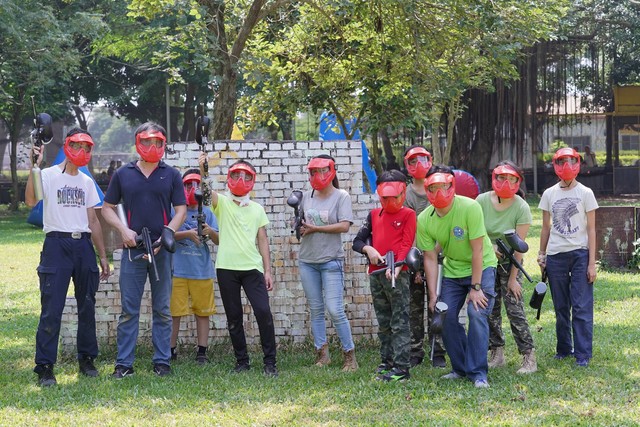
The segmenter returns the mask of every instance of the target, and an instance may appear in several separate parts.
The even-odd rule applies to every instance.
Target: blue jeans
[[[473,381],[480,380],[487,380],[487,373],[488,367],[487,356],[489,340],[489,331],[488,318],[492,311],[495,298],[494,288],[496,267],[488,267],[482,271],[481,288],[488,300],[488,306],[484,309],[476,310],[471,302],[467,307],[468,323],[468,336],[458,319],[458,315],[464,304],[470,291],[471,276],[462,278],[443,278],[440,300],[446,303],[448,307],[444,322],[443,339],[446,350],[449,355],[454,372]]]
[[[143,251],[137,249],[130,249],[124,248],[122,255],[120,277],[120,285],[122,312],[119,318],[117,330],[117,342],[118,352],[116,364],[132,368],[135,358],[135,350],[139,329],[139,317],[142,298],[147,276],[149,277],[152,299],[152,343],[154,348],[153,363],[170,364],[170,340],[172,328],[172,319],[170,309],[170,300],[172,289],[171,254],[162,248],[155,257],[156,265],[159,277],[158,281],[151,265],[145,260],[132,260]]]
[[[349,351],[355,348],[349,322],[345,312],[343,295],[344,291],[343,259],[335,259],[322,263],[313,263],[299,262],[299,269],[303,288],[310,307],[310,318],[315,348],[319,349],[327,342],[325,318],[325,307],[328,312],[342,345],[343,351]]]
[[[556,316],[557,354],[562,355],[567,355],[574,351],[576,359],[590,359],[592,355],[593,323],[593,310],[594,304],[593,285],[587,282],[587,271],[589,255],[586,248],[547,256],[546,272],[548,276],[553,303]]]

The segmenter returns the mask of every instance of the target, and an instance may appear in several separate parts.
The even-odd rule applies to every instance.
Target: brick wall
[[[310,157],[327,152],[335,158],[340,186],[351,194],[355,221],[349,233],[343,235],[346,255],[345,266],[345,305],[355,338],[371,338],[377,333],[377,324],[373,310],[363,256],[351,251],[351,241],[367,214],[377,204],[377,197],[362,192],[362,153],[360,143],[349,141],[302,142],[298,141],[271,142],[259,141],[216,141],[213,150],[209,147],[209,173],[219,181],[215,190],[223,191],[228,166],[238,159],[247,159],[257,168],[257,179],[251,198],[264,206],[270,221],[268,231],[275,288],[269,296],[278,340],[304,341],[310,334],[309,313],[298,273],[297,262],[298,243],[290,228],[293,209],[286,205],[286,199],[293,189],[309,189],[306,166]],[[114,252],[114,272],[107,281],[101,283],[96,298],[96,318],[99,341],[115,345],[117,322],[120,311],[120,297],[118,283],[121,249]],[[197,166],[199,151],[195,143],[174,143],[172,154],[168,154],[166,162],[182,171]],[[77,307],[74,297],[68,297],[64,314],[61,334],[62,348],[68,351],[74,350],[77,321]],[[217,313],[211,317],[210,338],[214,341],[228,338],[226,320],[216,283],[215,300]],[[151,298],[148,281],[141,308],[140,335],[141,339],[149,339],[151,332]],[[195,344],[195,321],[193,316],[185,316],[181,324],[179,342],[185,344]],[[245,303],[245,326],[248,342],[259,343],[258,328],[246,299],[242,299]],[[330,327],[328,332],[335,336],[335,331]]]

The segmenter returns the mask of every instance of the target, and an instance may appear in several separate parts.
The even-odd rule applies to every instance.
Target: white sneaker
[[[474,381],[474,387],[479,388],[488,388],[490,387],[488,382],[486,381],[488,380],[481,379]]]

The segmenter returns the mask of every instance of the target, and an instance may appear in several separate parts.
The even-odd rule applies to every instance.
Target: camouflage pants
[[[424,315],[426,309],[427,315],[427,327],[430,327],[433,315],[425,305],[428,303],[428,295],[426,291],[426,284],[424,281],[420,283],[415,283],[415,276],[410,273],[410,307],[409,311],[411,335],[411,342],[410,357],[414,358],[424,359],[425,353],[424,346],[425,328]],[[443,356],[446,354],[441,335],[436,335],[436,337],[433,353],[434,357],[439,356]],[[428,338],[429,344],[433,343],[433,336],[430,332]]]
[[[505,339],[502,327],[502,318],[501,309],[503,301],[511,329],[513,335],[520,354],[523,354],[530,349],[534,348],[533,340],[526,317],[523,299],[517,301],[513,294],[507,292],[510,273],[510,268],[504,268],[500,264],[496,270],[496,281],[495,290],[496,294],[494,306],[491,314],[489,317],[489,328],[490,332],[489,343],[489,348],[503,347],[505,344]],[[517,280],[522,286],[522,273],[518,271]]]
[[[374,309],[378,323],[381,360],[401,369],[409,369],[410,334],[409,321],[409,273],[402,271],[396,280],[396,287],[392,288],[390,280],[386,279],[385,274],[370,275],[370,285]]]

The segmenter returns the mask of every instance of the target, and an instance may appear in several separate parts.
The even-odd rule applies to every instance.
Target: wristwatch
[[[474,283],[476,284],[471,284],[471,289],[478,291],[482,290],[481,289],[481,283]]]

